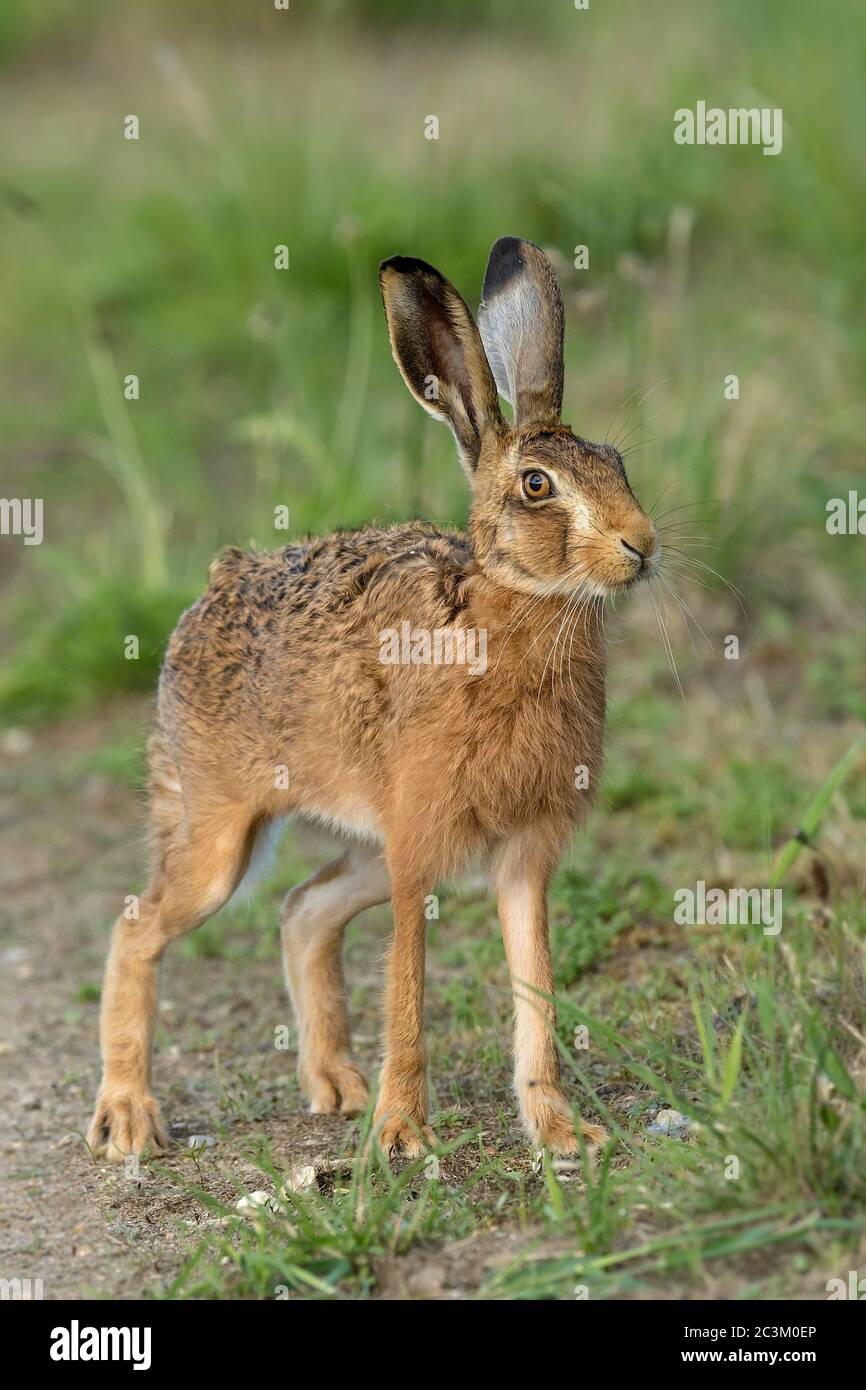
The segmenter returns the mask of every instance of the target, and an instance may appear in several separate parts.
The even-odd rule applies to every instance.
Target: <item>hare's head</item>
[[[561,423],[564,313],[560,289],[550,262],[536,246],[524,240],[502,237],[492,247],[484,281],[477,325],[458,291],[427,262],[397,256],[381,264],[380,281],[394,357],[412,394],[429,413],[451,426],[473,494],[470,522],[477,562],[491,578],[522,592],[545,594],[584,591],[601,597],[626,587],[657,568],[659,552],[655,528],[632,494],[619,453],[611,446],[588,443]],[[508,423],[500,412],[499,394],[512,405],[514,423]]]

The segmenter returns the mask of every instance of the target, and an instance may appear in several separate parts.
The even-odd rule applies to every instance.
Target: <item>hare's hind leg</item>
[[[100,1026],[104,1073],[87,1140],[93,1153],[118,1162],[149,1147],[157,1151],[167,1147],[167,1137],[157,1104],[151,1092],[151,1056],[159,962],[169,941],[201,924],[228,900],[243,874],[251,851],[255,828],[247,808],[212,799],[192,807],[185,806],[176,772],[162,745],[155,739],[151,746],[151,810],[155,855],[154,871],[147,892],[115,923],[103,989]]]
[[[351,1060],[349,1023],[346,1005],[341,956],[344,930],[351,919],[364,909],[388,901],[391,887],[383,858],[362,846],[354,846],[341,857],[327,865],[288,893],[281,914],[281,936],[285,975],[298,1029],[298,1075],[313,1112],[355,1113],[365,1107],[368,1094],[367,1082]]]

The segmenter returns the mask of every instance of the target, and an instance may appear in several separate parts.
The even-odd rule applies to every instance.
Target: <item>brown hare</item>
[[[528,241],[502,237],[491,249],[477,325],[461,296],[431,265],[397,256],[381,265],[380,281],[394,358],[410,391],[431,415],[450,424],[473,495],[466,535],[417,522],[333,534],[260,554],[231,549],[212,563],[206,594],[183,615],[167,649],[149,750],[152,874],[135,922],[121,916],[114,929],[102,1003],[103,1078],[89,1135],[92,1151],[116,1160],[168,1142],[149,1076],[158,965],[168,944],[218,911],[236,891],[264,834],[281,818],[294,814],[324,823],[346,839],[345,853],[289,893],[280,918],[285,972],[297,1022],[300,1080],[314,1112],[358,1112],[367,1103],[368,1085],[352,1060],[341,961],[343,930],[357,912],[392,899],[394,926],[387,967],[384,1056],[374,1120],[383,1151],[414,1156],[430,1141],[423,1033],[426,899],[438,881],[482,861],[495,891],[514,994],[514,1084],[531,1143],[566,1153],[578,1149],[571,1109],[560,1088],[546,904],[549,879],[600,778],[605,700],[604,599],[653,571],[659,561],[656,531],[632,493],[617,450],[577,438],[562,421],[564,304],[545,254]],[[605,1138],[598,1126],[581,1123],[589,1142]],[[502,416],[499,395],[511,403],[513,423]]]

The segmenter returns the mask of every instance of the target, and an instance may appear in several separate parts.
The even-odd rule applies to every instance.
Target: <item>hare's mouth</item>
[[[611,557],[612,569],[598,576],[601,582],[606,587],[611,595],[631,589],[643,579],[651,577],[657,572],[660,561],[661,550],[657,542],[651,552],[645,551],[619,536],[619,552],[615,556],[615,560]]]

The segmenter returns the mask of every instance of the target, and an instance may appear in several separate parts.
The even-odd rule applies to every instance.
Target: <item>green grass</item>
[[[652,983],[643,968],[640,1006],[630,985],[608,987],[603,1017],[580,1002],[587,980],[559,998],[561,1050],[566,1077],[607,1125],[616,1142],[594,1165],[562,1165],[545,1157],[534,1172],[521,1145],[510,1144],[488,1118],[483,1130],[445,1104],[434,1118],[442,1141],[433,1175],[425,1159],[401,1165],[395,1174],[362,1154],[368,1120],[333,1168],[320,1168],[312,1192],[290,1195],[251,1222],[234,1211],[238,1196],[215,1198],[207,1181],[192,1186],[173,1168],[172,1179],[221,1224],[194,1246],[169,1295],[189,1297],[365,1297],[380,1291],[385,1272],[395,1261],[415,1270],[441,1259],[455,1243],[497,1228],[518,1240],[513,1259],[480,1274],[470,1297],[532,1298],[611,1297],[676,1290],[684,1295],[822,1297],[825,1280],[846,1263],[866,1231],[863,1151],[866,1110],[862,1088],[862,1047],[844,1024],[862,1016],[864,997],[864,918],[861,905],[843,904],[820,944],[804,909],[786,929],[785,951],[759,937],[734,941],[697,935],[689,961],[679,952],[676,971]],[[481,999],[464,1017],[452,1017],[456,1037],[470,1031],[476,1064],[502,1017],[491,1018]],[[659,1104],[671,1104],[695,1122],[685,1138],[654,1137],[645,1126]],[[502,1057],[474,1077],[472,1105],[486,1115],[508,1063]],[[265,1191],[279,1195],[287,1178],[264,1146],[250,1150]],[[463,1067],[459,1050],[438,1040],[432,1061],[434,1074]],[[590,1049],[572,1047],[572,1030],[579,1023],[589,1027]],[[435,1005],[451,1011],[454,997],[446,988]],[[560,902],[574,891],[561,881]]]
[[[182,610],[193,596],[172,592],[144,593],[123,584],[88,585],[79,598],[65,601],[54,617],[33,616],[33,606],[28,604],[30,615],[26,623],[21,618],[22,636],[15,660],[0,674],[0,706],[9,722],[47,719],[89,710],[95,702],[112,696],[155,691],[166,640]],[[127,643],[130,637],[137,639],[137,649]]]

